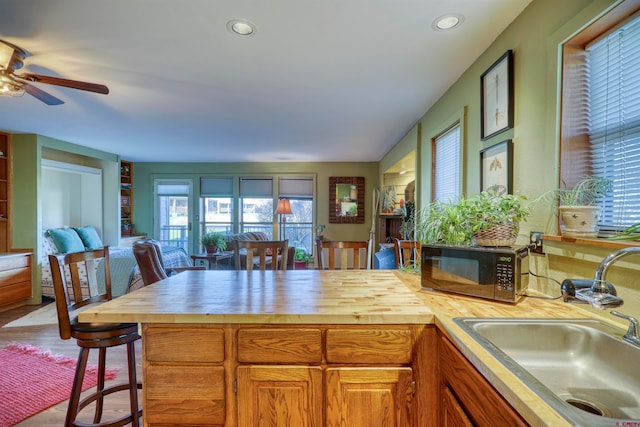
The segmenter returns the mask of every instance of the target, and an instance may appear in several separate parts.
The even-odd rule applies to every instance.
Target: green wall
[[[464,117],[465,154],[464,158],[463,191],[467,194],[479,193],[479,151],[507,139],[512,139],[514,144],[513,176],[515,193],[523,194],[532,200],[549,190],[558,186],[559,140],[558,118],[560,105],[560,44],[618,2],[611,0],[534,0],[472,65],[417,122],[421,127],[417,144],[418,162],[416,177],[417,189],[423,202],[430,200],[431,176],[431,139],[452,123],[455,118]],[[616,248],[544,240],[545,256],[530,255],[530,271],[542,277],[531,277],[530,288],[551,296],[560,296],[560,282],[566,278],[593,278],[598,263]],[[480,75],[510,48],[514,51],[515,89],[514,127],[483,142],[480,136]],[[640,285],[636,282],[640,263],[637,257],[630,256],[611,269],[608,279],[615,284],[625,303],[621,311],[636,316],[640,315]],[[529,231],[541,231],[551,234],[557,233],[557,222],[551,207],[535,203],[533,213],[526,223],[522,225],[518,243],[527,244]],[[410,150],[415,128],[380,161],[382,171],[398,157],[398,151]],[[610,321],[612,316],[600,311]]]
[[[368,240],[372,214],[372,190],[379,186],[379,171],[377,162],[346,163],[342,162],[324,163],[143,163],[134,163],[134,220],[136,232],[153,236],[153,179],[192,178],[194,195],[199,194],[199,177],[215,174],[252,175],[299,174],[315,175],[317,208],[316,213],[316,224],[324,224],[326,228],[323,234],[328,240]],[[365,177],[365,222],[361,224],[330,224],[328,220],[329,180],[331,176]],[[193,212],[199,212],[198,198],[194,196]],[[193,252],[197,251],[198,239],[195,235]]]

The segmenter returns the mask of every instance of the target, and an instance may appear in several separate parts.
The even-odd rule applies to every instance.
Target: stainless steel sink
[[[622,340],[625,331],[595,320],[582,319],[457,318],[453,320],[515,374],[560,414],[576,426],[604,426],[623,425],[630,420],[640,420],[640,349]]]

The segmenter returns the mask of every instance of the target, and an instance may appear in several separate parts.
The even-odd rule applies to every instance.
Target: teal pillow
[[[81,252],[85,250],[84,244],[77,233],[73,228],[58,228],[58,229],[49,229],[49,235],[53,240],[57,248],[60,253]]]
[[[104,246],[97,232],[93,226],[86,226],[79,228],[75,228],[75,230],[82,241],[84,245],[84,247],[88,250],[100,249]]]

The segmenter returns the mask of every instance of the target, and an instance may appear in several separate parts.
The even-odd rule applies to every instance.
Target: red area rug
[[[33,415],[69,398],[75,373],[76,359],[63,355],[55,355],[34,346],[23,344],[10,344],[0,350],[0,427],[9,427]],[[97,385],[97,366],[88,365],[83,384],[83,390]],[[105,379],[115,379],[117,370],[107,370]]]

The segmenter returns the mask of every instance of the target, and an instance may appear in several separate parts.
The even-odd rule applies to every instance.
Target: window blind
[[[460,161],[460,125],[458,124],[449,130],[435,138],[433,151],[434,165],[434,192],[433,197],[434,201],[440,201],[444,202],[457,199],[460,195]]]
[[[640,71],[640,19],[636,18],[593,44],[587,48],[587,55],[589,90],[589,133],[591,170],[593,175],[612,179],[614,186],[613,195],[602,201],[603,208],[602,227],[621,228],[640,222]]]
[[[313,198],[313,178],[279,178],[279,185],[278,189],[279,197],[296,198]]]
[[[233,189],[234,182],[233,177],[202,177],[200,181],[200,195],[203,197],[233,197],[234,194]]]
[[[273,197],[273,180],[270,178],[240,178],[240,197],[269,198]]]

